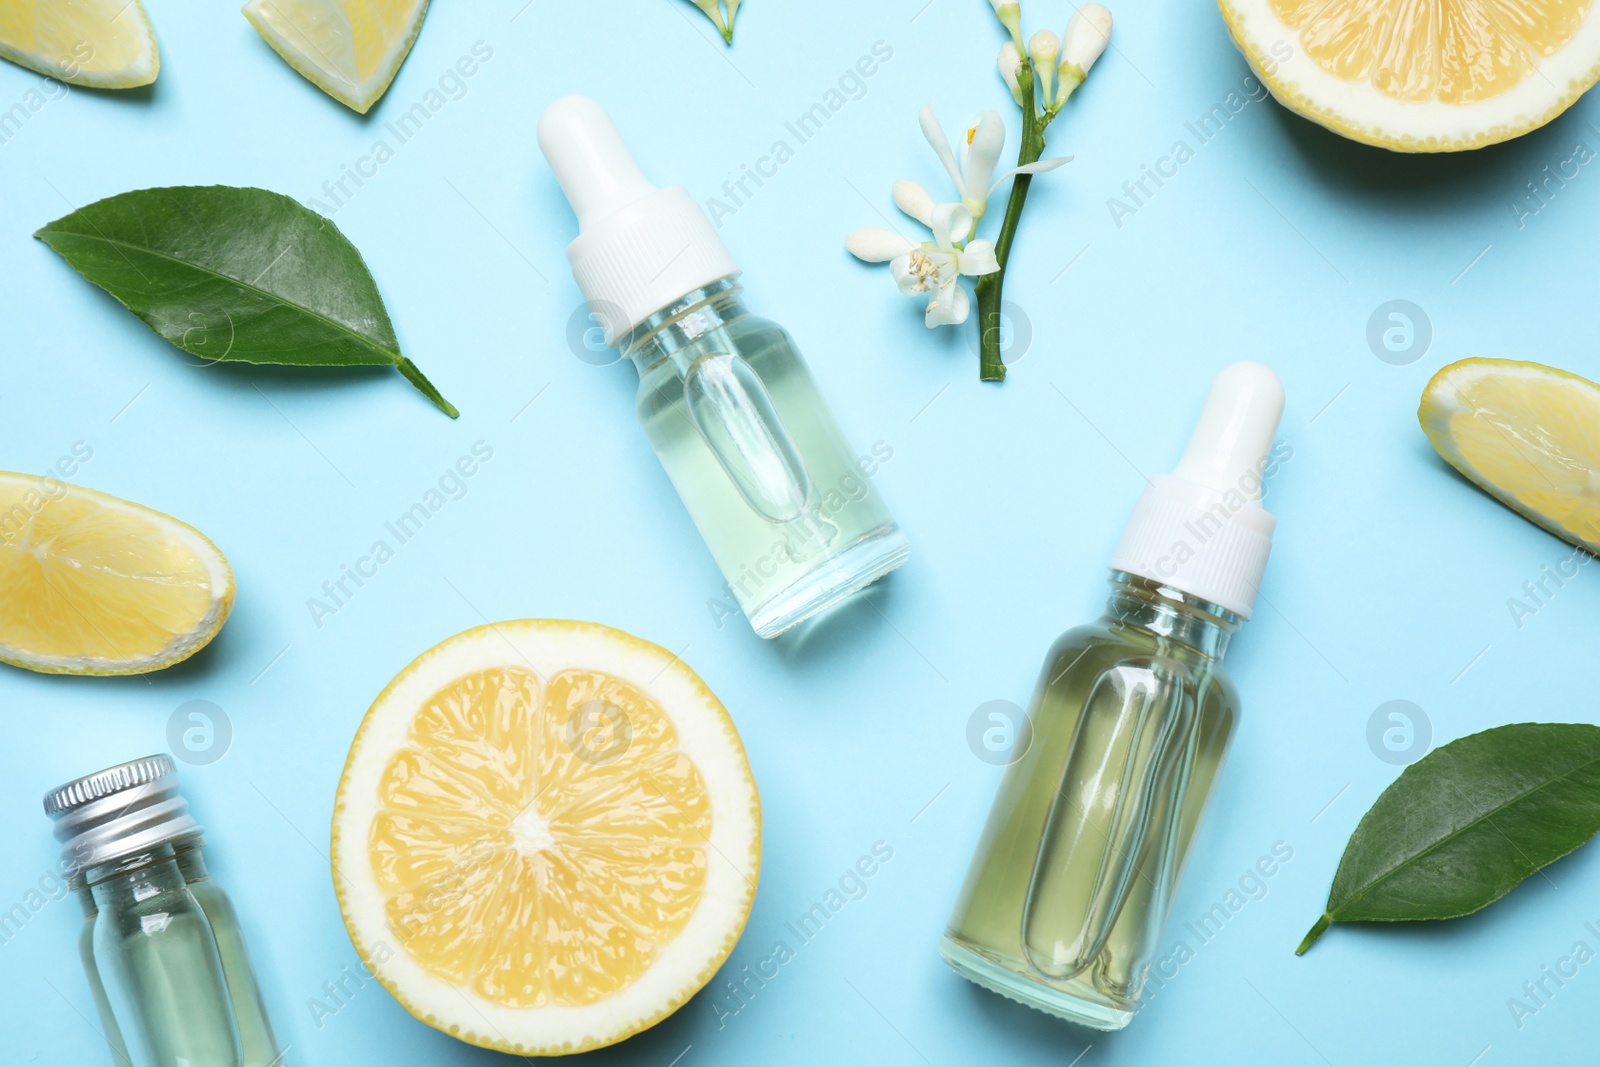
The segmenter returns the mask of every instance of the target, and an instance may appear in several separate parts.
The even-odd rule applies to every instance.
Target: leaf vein
[[[1376,888],[1392,877],[1403,868],[1431,854],[1462,835],[1511,807],[1541,791],[1571,778],[1581,772],[1600,766],[1600,756],[1576,766],[1556,777],[1545,781],[1510,798],[1435,841],[1426,848],[1396,863],[1369,881],[1334,910],[1339,910],[1363,900]],[[1535,865],[1532,870],[1538,870],[1541,865]]]
[[[195,263],[158,250],[100,235],[93,235],[61,230],[46,232],[67,234],[91,241],[100,241],[115,247],[120,251],[125,248],[163,259],[217,279],[235,284],[273,302],[278,306],[298,311],[329,326],[353,339],[361,345],[390,357],[390,362],[397,363],[403,357],[397,349],[390,349],[368,336],[314,309],[290,301],[270,291],[202,264]]]

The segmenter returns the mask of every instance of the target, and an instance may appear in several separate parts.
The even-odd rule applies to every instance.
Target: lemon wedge
[[[114,89],[131,88],[152,83],[160,72],[157,39],[140,0],[0,0],[0,57],[62,81],[85,86]]]
[[[429,0],[250,0],[242,12],[270,46],[297,71],[328,94],[358,112],[366,113],[388,88],[418,36]]]
[[[364,964],[415,1018],[469,1043],[527,1057],[573,1053],[609,1045],[660,1021],[702,988],[730,953],[748,918],[760,864],[760,809],[755,784],[740,739],[726,711],[693,671],[666,650],[602,625],[558,620],[526,620],[482,626],[450,638],[413,661],[376,699],[357,732],[337,791],[330,858],[345,925]]]
[[[143,673],[172,665],[191,656],[214,637],[230,612],[235,590],[232,572],[222,553],[201,532],[160,512],[105,494],[49,478],[0,471],[0,661],[46,673],[112,675]]]
[[[1536,363],[1474,357],[1446,366],[1428,383],[1418,413],[1423,430],[1443,458],[1495,498],[1557,536],[1600,554],[1600,386],[1579,376]]]
[[[1512,138],[1544,125],[1571,105],[1600,77],[1600,18],[1594,18],[1589,0],[1218,0],[1232,38],[1263,83],[1286,107],[1350,139],[1399,151],[1426,152],[1472,149]]]

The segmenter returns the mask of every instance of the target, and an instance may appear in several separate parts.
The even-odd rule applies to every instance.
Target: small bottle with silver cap
[[[1182,460],[1173,475],[1156,475],[1140,499],[1111,563],[1112,596],[1100,621],[1062,634],[1049,653],[1026,721],[1013,725],[1011,760],[940,947],[942,957],[959,974],[1022,1003],[1088,1026],[1109,1030],[1125,1027],[1137,1010],[1183,866],[1238,719],[1239,696],[1221,664],[1231,636],[1249,619],[1270,550],[1276,520],[1261,505],[1263,483],[1283,456],[1274,438],[1283,406],[1283,388],[1274,373],[1259,363],[1238,363],[1219,374]]]
[[[85,909],[85,927],[79,950],[115,1063],[134,1067],[272,1067],[282,1063],[230,902],[208,877],[201,852],[202,830],[179,792],[175,763],[168,755],[155,755],[85,776],[49,792],[43,802],[62,847],[62,864]]]
[[[705,212],[681,185],[658,189],[644,177],[603,108],[590,98],[569,95],[552,103],[538,122],[538,141],[577,216],[580,233],[567,249],[573,274],[607,340],[634,363],[641,378],[635,410],[655,450],[746,617],[761,637],[772,638],[844,599],[904,563],[910,547],[872,482],[893,448],[882,440],[863,453],[852,450],[786,330],[749,312],[742,299],[737,268]]]

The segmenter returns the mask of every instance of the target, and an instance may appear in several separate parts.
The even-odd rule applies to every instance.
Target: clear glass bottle
[[[1236,690],[1222,668],[1222,655],[1241,620],[1231,612],[1150,580],[1119,572],[1103,619],[1063,634],[1049,653],[1029,713],[1033,734],[1027,751],[1007,771],[940,950],[948,963],[963,974],[1035,1007],[1099,1028],[1125,1026],[1135,1008],[1189,847],[1239,716]]]
[[[91,868],[86,874],[98,911],[93,941],[95,961],[135,1067],[240,1067],[241,1053],[238,1033],[214,936],[203,910],[189,892],[169,843]]]
[[[198,835],[174,843],[175,857],[189,890],[205,913],[214,935],[240,1038],[242,1067],[275,1067],[283,1061],[267,1013],[264,998],[258,984],[237,914],[231,900],[210,876],[203,854],[204,838]]]
[[[1064,633],[1047,657],[1030,710],[1031,742],[1007,770],[940,947],[942,958],[961,975],[1023,1003],[1100,1030],[1120,1029],[1134,1017],[1189,850],[1239,717],[1237,692],[1221,665],[1231,637],[1250,615],[1276,523],[1260,506],[1262,482],[1277,453],[1271,445],[1283,404],[1281,384],[1260,364],[1235,364],[1220,375],[1176,474],[1153,478],[1113,558],[1112,595],[1100,621]]]
[[[906,560],[910,546],[868,478],[885,456],[855,454],[839,429],[786,330],[747,312],[734,279],[727,277],[693,292],[634,327],[621,346],[639,372],[638,418],[752,626],[763,637],[773,637],[842,600]]]
[[[232,920],[232,908],[207,877],[199,851],[200,829],[179,792],[175,765],[169,756],[159,755],[129,762],[71,782],[47,794],[44,805],[62,845],[63,865],[84,906],[85,928],[78,947],[114,1061],[133,1067],[270,1067],[283,1061],[259,1005],[259,993]],[[225,921],[222,931],[214,928],[202,899]],[[198,878],[199,893],[193,892],[183,867]],[[255,1008],[240,1015],[235,1000]],[[241,1028],[251,1039],[251,1045],[241,1045]]]
[[[86,877],[80,871],[69,878],[69,889],[79,901],[83,914],[78,943],[80,961],[90,986],[92,998],[95,1004],[101,1032],[112,1053],[114,1063],[119,1067],[125,1067],[131,1061],[98,969],[94,954],[94,935],[98,914],[92,891],[88,887]]]
[[[706,214],[681,185],[658,189],[643,176],[603,108],[588,97],[564,97],[549,106],[539,121],[538,140],[579,220],[579,236],[567,247],[573,273],[609,344],[617,345],[639,370],[638,417],[743,611],[760,637],[772,638],[832,606],[906,562],[910,546],[871,482],[890,450],[881,443],[868,453],[856,453],[845,439],[789,336],[780,327],[750,315],[740,301],[736,267]]]

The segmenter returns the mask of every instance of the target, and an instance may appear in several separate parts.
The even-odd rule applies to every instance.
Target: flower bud
[[[1077,80],[1081,81],[1107,47],[1112,28],[1112,15],[1108,9],[1097,3],[1087,3],[1080,7],[1072,16],[1067,27],[1063,46],[1062,65],[1075,67],[1078,72]]]
[[[691,0],[716,26],[726,43],[732,44],[733,23],[740,0],[727,0],[727,15],[724,19],[721,0]]]
[[[1056,63],[1060,50],[1060,41],[1051,30],[1039,30],[1028,41],[1028,48],[1038,80],[1040,93],[1039,98],[1041,107],[1047,108],[1051,105],[1053,90],[1052,82],[1056,69]]]
[[[1010,90],[1015,101],[1021,106],[1022,99],[1018,75],[1022,62],[1022,53],[1014,42],[1008,41],[1003,44],[999,54],[998,65],[1000,74]]]
[[[1041,30],[1032,35],[1028,42],[1029,53],[1036,66],[1054,67],[1060,52],[1061,42],[1051,30]]]
[[[990,0],[1000,22],[1008,31],[1019,46],[1021,42],[1020,5],[1016,0]]]

